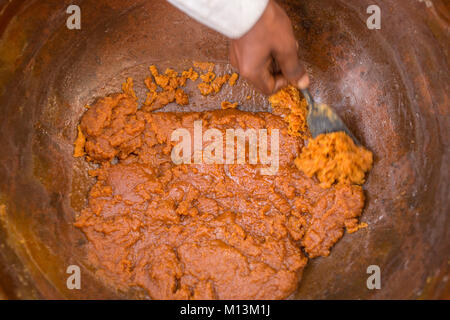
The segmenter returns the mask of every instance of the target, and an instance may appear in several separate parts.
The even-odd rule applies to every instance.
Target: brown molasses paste
[[[288,134],[292,127],[282,117],[269,113],[253,113],[230,109],[191,113],[155,113],[146,108],[138,109],[137,100],[127,87],[125,93],[115,94],[101,99],[91,106],[82,117],[75,149],[78,156],[85,152],[86,160],[99,164],[97,168],[89,173],[98,180],[90,191],[87,206],[76,219],[75,226],[81,229],[88,239],[87,248],[88,261],[102,280],[114,288],[124,290],[137,286],[146,290],[152,299],[284,299],[296,290],[308,257],[327,256],[332,246],[342,237],[345,229],[355,230],[364,204],[363,190],[360,186],[348,183],[340,183],[324,188],[314,176],[309,177],[296,167],[294,162],[304,148],[304,139]],[[171,158],[171,150],[177,142],[170,141],[172,132],[179,128],[186,128],[192,135],[195,120],[202,120],[203,129],[216,128],[225,135],[225,129],[279,129],[279,169],[275,175],[260,175],[261,164],[174,164]]]

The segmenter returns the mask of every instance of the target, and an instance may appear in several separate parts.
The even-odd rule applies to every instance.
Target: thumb
[[[300,89],[308,88],[309,84],[309,78],[303,65],[299,61],[297,55],[297,43],[293,41],[293,45],[286,49],[286,48],[279,52],[275,54],[275,58],[279,66],[284,77],[292,84]]]
[[[307,73],[305,73],[294,85],[299,89],[305,89],[309,87],[310,82],[309,77]]]

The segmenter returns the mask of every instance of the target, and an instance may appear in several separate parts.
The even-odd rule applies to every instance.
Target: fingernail
[[[310,82],[309,80],[309,76],[306,74],[304,75],[303,75],[301,79],[297,81],[297,87],[300,89],[304,89],[308,87]]]
[[[288,81],[282,76],[276,76],[275,79],[275,84],[273,93],[277,92],[279,90],[284,87],[288,84]]]

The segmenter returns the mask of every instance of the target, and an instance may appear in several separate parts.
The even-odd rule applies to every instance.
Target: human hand
[[[252,83],[258,89],[265,94],[270,95],[289,83],[301,89],[308,87],[309,83],[309,78],[303,66],[299,63],[297,55],[298,44],[294,36],[291,23],[289,18],[283,9],[273,0],[269,0],[267,7],[261,17],[253,27],[245,34],[240,38],[231,40],[230,49],[230,61],[233,66],[238,69],[241,75]],[[281,72],[278,72],[278,66]]]

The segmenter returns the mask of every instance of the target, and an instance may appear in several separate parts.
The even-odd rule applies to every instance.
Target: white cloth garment
[[[239,38],[252,28],[254,24],[258,21],[268,4],[268,0],[166,0],[170,3],[198,21],[219,32],[233,39]]]

